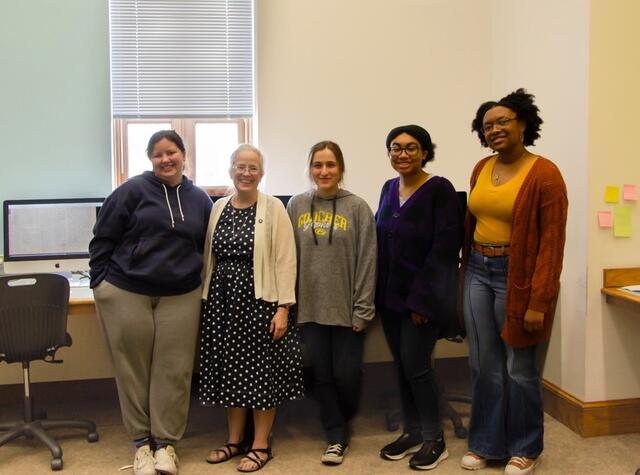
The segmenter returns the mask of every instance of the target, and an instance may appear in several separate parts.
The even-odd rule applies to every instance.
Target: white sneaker
[[[474,452],[469,451],[461,458],[461,467],[467,470],[479,470],[485,468],[487,465],[487,460],[484,458],[474,453]]]
[[[538,459],[518,456],[513,456],[515,457],[511,457],[505,468],[504,475],[528,475],[534,473],[535,468],[538,464]]]
[[[330,444],[325,451],[321,458],[321,463],[328,465],[337,465],[341,464],[348,449],[348,447],[339,443],[335,444]]]
[[[178,475],[178,459],[174,447],[170,445],[168,445],[155,451],[155,471],[163,475]]]
[[[133,465],[133,469],[134,475],[156,475],[155,460],[152,452],[149,445],[145,445],[138,448],[136,452]]]

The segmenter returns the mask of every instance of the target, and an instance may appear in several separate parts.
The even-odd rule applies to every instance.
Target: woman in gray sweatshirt
[[[314,394],[320,406],[322,423],[326,434],[328,446],[321,459],[324,464],[341,464],[348,445],[349,423],[357,411],[361,389],[364,330],[374,316],[374,306],[376,263],[376,233],[374,216],[364,200],[340,187],[345,168],[342,152],[336,142],[324,141],[313,146],[309,154],[308,171],[315,188],[291,198],[287,207],[294,229],[298,261],[297,300],[297,319],[302,328],[306,350],[312,366],[314,382]]]

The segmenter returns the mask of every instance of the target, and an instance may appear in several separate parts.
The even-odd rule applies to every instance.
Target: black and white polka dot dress
[[[202,405],[270,409],[285,400],[303,398],[302,357],[297,330],[291,316],[286,334],[279,341],[273,341],[269,331],[270,323],[277,310],[277,304],[255,298],[253,276],[254,223],[257,205],[244,209],[235,209],[229,201],[220,217],[213,237],[213,250],[216,260],[216,267],[212,278],[207,301],[203,304],[201,328],[200,390],[199,399]]]

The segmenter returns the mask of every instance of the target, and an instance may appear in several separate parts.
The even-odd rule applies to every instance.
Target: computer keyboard
[[[69,272],[67,271],[58,273],[68,279],[70,288],[88,288],[90,284],[90,279],[88,271],[79,270]]]

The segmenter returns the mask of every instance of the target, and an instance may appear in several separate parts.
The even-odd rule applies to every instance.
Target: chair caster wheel
[[[99,439],[99,434],[96,432],[90,432],[89,434],[88,432],[87,439],[89,443],[92,443],[97,442]]]
[[[464,427],[460,427],[454,429],[455,436],[460,439],[463,439],[467,437],[468,433],[467,429]]]
[[[53,458],[51,462],[51,470],[56,471],[62,470],[63,466],[63,460],[60,458]]]

